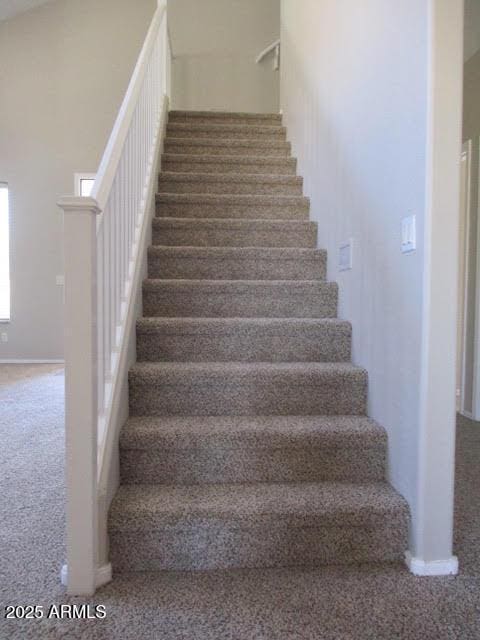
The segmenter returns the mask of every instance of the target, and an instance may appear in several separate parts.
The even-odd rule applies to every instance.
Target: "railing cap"
[[[66,213],[85,213],[97,215],[101,214],[101,209],[96,199],[91,197],[79,196],[61,196],[57,202],[57,205]]]

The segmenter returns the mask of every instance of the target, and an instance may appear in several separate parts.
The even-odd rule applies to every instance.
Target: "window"
[[[87,197],[91,195],[91,191],[93,187],[95,180],[95,174],[87,173],[74,173],[75,185],[75,195],[78,196]]]
[[[10,278],[9,255],[9,246],[10,242],[9,233],[9,193],[7,184],[0,182],[0,321],[10,321]]]

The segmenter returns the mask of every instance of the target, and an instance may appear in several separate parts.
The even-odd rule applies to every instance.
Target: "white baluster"
[[[65,324],[67,483],[67,552],[69,593],[77,595],[91,595],[98,582],[98,512],[99,496],[97,464],[103,473],[112,459],[119,427],[114,421],[113,397],[124,388],[126,370],[119,376],[121,350],[125,348],[126,322],[132,322],[133,299],[127,299],[135,269],[132,262],[134,247],[141,236],[140,221],[149,224],[147,193],[156,192],[157,176],[151,174],[158,137],[164,94],[170,94],[170,69],[171,51],[169,43],[165,0],[160,0],[98,170],[91,198],[62,198],[58,204],[65,210]],[[102,430],[99,438],[99,424]]]

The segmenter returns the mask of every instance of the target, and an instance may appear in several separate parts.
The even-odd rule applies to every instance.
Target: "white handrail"
[[[274,51],[275,51],[274,69],[277,70],[279,66],[279,56],[281,43],[281,39],[278,39],[262,51],[257,57],[255,61],[257,65],[269,54]]]
[[[160,5],[155,13],[134,70],[111,133],[96,175],[96,179],[91,192],[91,196],[96,199],[103,212],[118,166],[121,154],[129,129],[147,68],[147,62],[150,58],[155,44],[160,22],[166,9],[166,5]]]
[[[111,571],[108,563],[105,522],[109,499],[117,481],[115,469],[116,444],[126,408],[124,393],[144,263],[144,257],[155,199],[159,152],[168,104],[171,60],[165,0],[161,0],[155,13],[99,167],[91,197],[62,197],[58,204],[64,211],[65,279],[65,416],[67,484],[67,569],[63,571],[71,595],[91,595],[100,584],[109,580]]]

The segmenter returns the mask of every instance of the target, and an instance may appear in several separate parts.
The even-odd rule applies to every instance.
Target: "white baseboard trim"
[[[97,569],[96,582],[97,589],[98,588],[108,583],[112,580],[112,567],[110,563],[109,563],[102,566]]]
[[[97,568],[96,578],[95,583],[96,588],[99,588],[108,583],[112,580],[112,567],[110,563],[108,563]],[[62,585],[67,586],[68,580],[68,568],[65,563],[61,568],[60,577]]]
[[[64,364],[64,360],[50,359],[41,359],[37,360],[27,359],[0,359],[0,364]]]
[[[409,552],[405,552],[405,561],[410,572],[416,576],[436,576],[457,575],[459,567],[458,559],[456,556],[452,556],[448,559],[444,560],[426,561],[420,559],[412,556]]]

